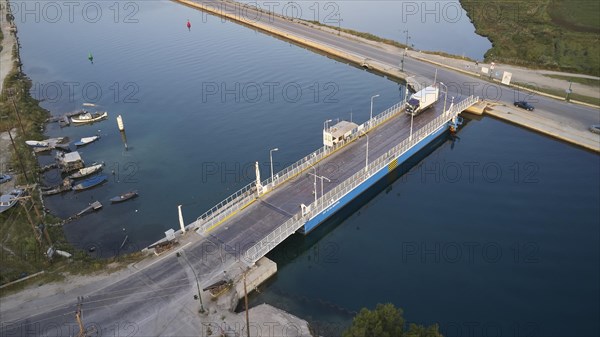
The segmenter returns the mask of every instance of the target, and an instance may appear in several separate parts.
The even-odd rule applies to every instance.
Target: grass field
[[[556,96],[561,97],[565,97],[566,95],[565,91],[559,90],[546,88],[526,83],[516,82],[513,81],[512,84],[517,85],[537,91],[542,92]],[[583,96],[573,92],[570,96],[570,100],[574,100],[598,106],[600,106],[600,99],[593,97]]]
[[[572,76],[558,75],[549,74],[545,74],[544,76],[563,80],[571,81],[575,83],[578,83],[590,86],[599,87],[600,87],[600,79],[585,78]]]
[[[390,39],[383,38],[373,34],[335,26],[324,24],[318,21],[309,21],[308,22],[313,24],[319,26],[327,27],[334,30],[343,32],[345,33],[363,38],[367,40],[384,43],[390,45],[403,49],[407,47],[412,50],[412,47],[397,41]],[[474,62],[476,61],[468,57],[456,55],[440,51],[420,51],[428,54],[438,55],[446,57]]]
[[[596,0],[522,0],[500,1],[476,0],[460,0],[476,28],[476,32],[491,39],[493,46],[485,55],[485,61],[490,61],[548,69],[552,69],[600,76],[600,2]]]

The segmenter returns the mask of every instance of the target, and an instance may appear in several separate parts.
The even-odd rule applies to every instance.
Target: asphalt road
[[[81,300],[84,313],[84,322],[87,327],[95,326],[101,336],[183,336],[202,335],[202,327],[198,322],[197,305],[191,297],[196,291],[195,277],[183,258],[177,258],[173,251],[145,263],[151,263],[123,277],[107,282],[86,293]],[[258,239],[276,225],[298,211],[300,203],[309,204],[313,198],[313,178],[304,173],[299,178],[271,193],[218,228],[206,239],[195,240],[183,249],[194,270],[199,274],[201,288],[216,280],[223,271],[231,267],[244,247]],[[43,306],[38,303],[24,304],[17,310],[3,311],[0,336],[74,336],[78,331],[74,315],[79,299],[68,294],[56,294]],[[391,65],[398,66],[401,56],[382,49],[285,20],[276,18],[272,24],[278,28],[322,42],[343,50]],[[514,91],[483,80],[445,69],[438,69],[438,81],[444,82],[449,87],[449,96],[455,96],[457,101],[474,94],[512,104],[517,97]],[[320,168],[318,174],[325,175],[338,183],[363,166],[366,149],[366,137],[348,146],[345,151],[334,155],[319,164]],[[542,97],[530,97],[529,101],[536,100],[536,113],[547,114],[558,120],[565,120],[585,126],[600,122],[599,110]],[[372,132],[369,138],[369,156],[373,159],[385,152],[394,143],[407,136],[409,119],[404,114]],[[436,68],[431,64],[407,58],[405,64],[405,72],[432,78]],[[434,110],[426,112],[414,120],[417,128],[433,118],[439,111]],[[336,183],[324,183],[325,194]]]
[[[592,124],[600,124],[600,110],[593,108],[554,99],[506,87],[484,79],[467,75],[463,73],[438,67],[429,63],[406,57],[404,63],[404,71],[408,74],[433,79],[437,68],[437,81],[442,82],[448,86],[448,96],[461,100],[471,95],[475,95],[488,100],[500,102],[511,105],[518,100],[526,100],[536,107],[535,113],[542,115],[554,120],[570,124],[572,126],[586,129]],[[371,44],[365,44],[355,39],[351,39],[307,26],[298,22],[264,13],[258,14],[253,13],[253,8],[249,7],[242,13],[247,18],[257,18],[260,23],[270,25],[280,31],[297,35],[301,37],[323,43],[342,51],[362,57],[380,62],[399,69],[402,55]],[[212,3],[218,8],[223,1],[201,1],[205,4]],[[229,2],[229,11],[233,10]]]
[[[87,328],[99,331],[101,336],[185,336],[202,335],[202,326],[198,324],[197,303],[191,298],[197,293],[196,278],[187,261],[198,275],[200,289],[222,278],[223,272],[230,269],[238,261],[244,262],[244,252],[300,210],[300,203],[310,204],[314,199],[314,178],[308,174],[309,170],[263,197],[217,227],[208,237],[204,238],[193,232],[188,233],[183,245],[154,260],[146,261],[138,268],[131,268],[131,273],[106,284],[102,284],[79,297],[58,294],[45,304],[25,305],[18,310],[8,312],[3,309],[0,336],[75,336],[79,330],[75,318],[77,303],[81,302],[84,314],[84,323]],[[367,137],[362,137],[319,163],[314,167],[317,174],[326,176],[332,181],[323,183],[323,193],[327,192],[364,167],[366,155]],[[410,116],[401,113],[369,133],[369,157],[370,161],[382,155],[409,136]],[[435,106],[414,118],[414,131],[418,129],[439,115],[443,104],[443,96]],[[182,251],[186,257],[176,257],[175,251]],[[321,195],[320,183],[317,183],[317,194]]]
[[[301,210],[300,204],[310,205],[315,199],[315,186],[317,197],[329,191],[365,167],[367,150],[367,137],[362,137],[316,164],[313,169],[309,169],[293,179],[278,187],[273,191],[261,197],[249,206],[240,211],[216,228],[210,235],[217,242],[229,245],[237,251],[244,252],[290,218]],[[401,113],[382,125],[368,133],[369,155],[369,162],[373,161],[400,143],[409,136],[411,116]],[[433,107],[414,117],[413,128],[414,132],[440,115],[442,111],[444,97],[442,95],[438,102]],[[328,178],[330,182],[324,181],[321,189],[321,182],[318,178],[315,185],[315,178],[311,173]]]
[[[82,302],[85,326],[101,332],[100,336],[190,336],[202,334],[202,326],[198,324],[197,303],[191,298],[197,293],[196,280],[188,261],[198,276],[200,289],[222,278],[224,271],[230,270],[238,260],[245,264],[244,252],[300,210],[299,203],[310,204],[314,199],[314,178],[308,174],[308,170],[258,200],[221,224],[206,239],[193,232],[188,233],[181,246],[159,258],[141,263],[138,269],[133,267],[130,274],[106,284],[102,284],[79,297],[71,293],[71,298],[59,294],[41,304],[26,304],[16,310],[7,311],[3,308],[0,336],[75,336],[79,330],[75,318],[77,303]],[[323,193],[329,191],[349,177],[364,168],[366,155],[367,137],[362,137],[322,161],[314,167],[317,174],[326,176],[332,181],[323,183]],[[369,161],[374,160],[409,136],[410,116],[400,113],[384,124],[369,132]],[[436,105],[414,118],[414,131],[418,129],[442,113],[443,95]],[[182,251],[186,257],[176,257],[175,251]],[[321,195],[320,183],[317,183],[317,194]]]
[[[183,257],[176,257],[175,250],[143,262],[146,266],[140,266],[140,270],[132,268],[122,276],[115,276],[100,284],[95,284],[93,289],[79,297],[72,294],[56,294],[44,302],[25,303],[19,308],[9,311],[3,308],[0,336],[76,336],[79,330],[75,317],[78,302],[82,302],[83,320],[86,328],[99,332],[89,336],[200,336],[204,334],[203,327],[198,320],[199,302],[192,298],[197,292],[195,276]],[[198,275],[201,289],[220,276],[224,269],[229,269],[233,265],[235,256],[219,252],[216,245],[207,240],[197,241],[200,237],[193,232],[188,235],[196,236],[195,243],[180,247]]]

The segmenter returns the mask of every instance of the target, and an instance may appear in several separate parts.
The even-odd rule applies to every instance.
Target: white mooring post
[[[260,175],[259,164],[257,160],[255,163],[256,179],[257,197],[260,196],[262,189],[261,181],[260,179]]]
[[[186,231],[185,230],[184,222],[182,214],[182,208],[181,210],[182,205],[178,205],[178,212],[180,227],[183,235]]]
[[[117,119],[117,123],[119,131],[124,131],[124,125],[123,120],[121,115],[118,115],[116,119]]]

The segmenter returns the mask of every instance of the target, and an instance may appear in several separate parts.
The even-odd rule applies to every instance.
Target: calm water
[[[599,156],[489,118],[471,122],[460,133],[458,142],[445,144],[344,221],[330,223],[315,233],[317,238],[290,240],[269,255],[280,263],[276,279],[252,303],[271,302],[310,318],[326,335],[339,332],[362,306],[374,307],[377,303],[390,302],[403,306],[407,320],[430,323],[435,316],[445,336],[594,336],[598,334],[599,264]],[[579,321],[576,331],[567,322]]]
[[[203,22],[204,14],[170,2],[150,1],[133,8],[101,6],[103,15],[94,24],[75,14],[73,24],[64,16],[56,22],[17,16],[24,68],[35,84],[33,92],[54,115],[79,108],[83,102],[93,102],[109,111],[110,119],[94,125],[59,129],[57,125],[48,125],[47,135],[77,138],[101,133],[103,139],[80,150],[87,163],[104,161],[110,182],[90,191],[47,198],[47,206],[62,218],[72,215],[96,199],[105,204],[105,209],[64,226],[69,240],[79,247],[97,246],[100,256],[117,253],[125,235],[130,239],[124,250],[136,250],[161,237],[166,229],[178,227],[176,205],[182,204],[186,223],[253,179],[253,161],[260,161],[264,178],[268,173],[269,148],[280,148],[274,155],[276,170],[285,166],[320,146],[322,121],[332,118],[351,118],[362,123],[369,115],[369,97],[379,92],[374,109],[381,110],[400,100],[403,90],[388,80],[243,27],[211,17]],[[447,142],[349,218],[321,228],[307,237],[295,237],[272,253],[281,270],[253,301],[268,302],[289,310],[335,334],[361,307],[389,301],[404,308],[409,321],[438,322],[447,336],[472,335],[503,336],[598,335],[600,186],[599,156],[491,119],[467,123],[454,144]],[[120,205],[108,205],[108,198],[136,188],[141,197]],[[118,113],[124,116],[129,148],[126,152],[114,119]],[[184,27],[188,18],[192,23],[191,32]],[[86,59],[90,51],[94,57],[93,65]],[[56,181],[56,177],[48,173],[47,181]]]

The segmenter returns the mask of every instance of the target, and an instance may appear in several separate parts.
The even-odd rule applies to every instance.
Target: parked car
[[[13,179],[12,178],[10,175],[6,174],[0,174],[0,184],[5,183]]]
[[[594,124],[596,125],[591,125],[589,129],[592,133],[600,134],[600,124]]]
[[[532,111],[535,109],[534,106],[525,101],[518,101],[514,103],[514,106],[530,111]]]

